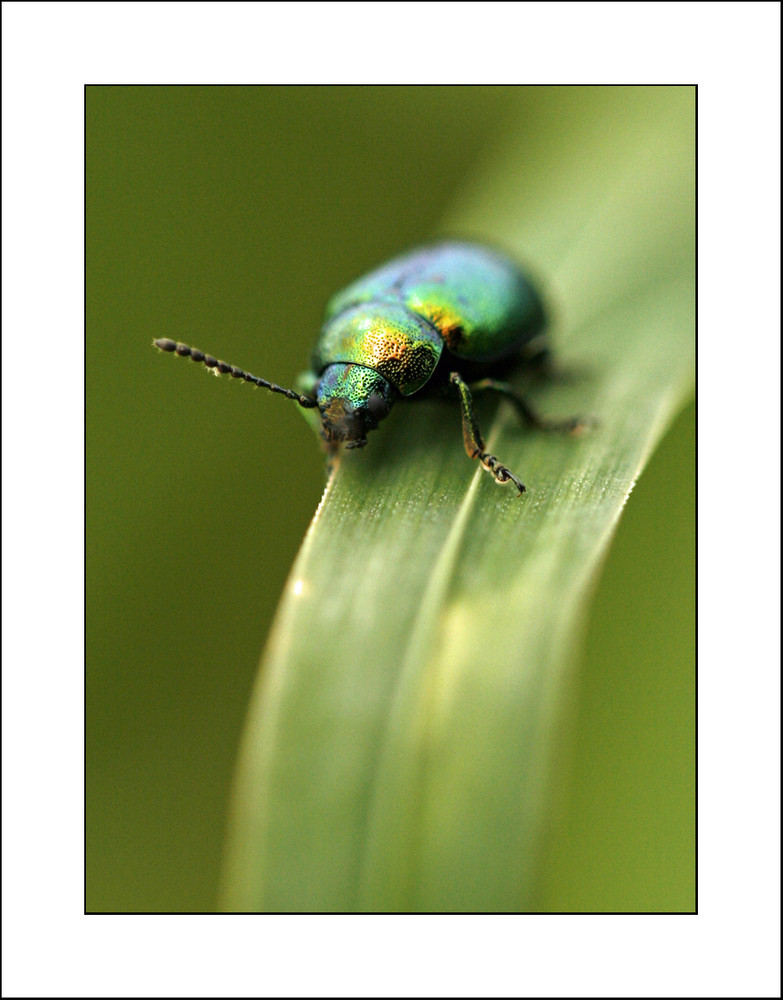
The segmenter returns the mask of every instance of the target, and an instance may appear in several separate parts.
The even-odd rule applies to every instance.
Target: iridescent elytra
[[[182,343],[165,338],[153,341],[156,348],[190,358],[214,370],[285,395],[306,409],[319,409],[322,437],[331,456],[341,444],[350,449],[366,446],[368,432],[376,428],[397,400],[434,395],[450,396],[460,402],[465,449],[470,458],[478,460],[498,483],[513,482],[521,495],[526,487],[495,455],[486,452],[475,414],[473,395],[491,390],[511,399],[528,425],[544,430],[576,431],[583,426],[578,417],[556,422],[540,418],[517,388],[495,376],[516,365],[539,366],[548,356],[545,334],[546,314],[540,297],[530,278],[507,256],[483,245],[459,241],[443,241],[411,250],[361,277],[330,299],[313,353],[311,370],[298,377],[296,390],[286,389]]]

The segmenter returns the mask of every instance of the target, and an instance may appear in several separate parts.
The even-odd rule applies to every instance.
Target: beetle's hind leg
[[[498,461],[497,457],[486,452],[483,440],[476,420],[471,392],[469,387],[457,372],[452,372],[450,376],[450,384],[456,387],[460,397],[464,443],[468,456],[481,462],[485,469],[490,472],[500,485],[511,480],[515,485],[521,495],[525,491],[525,486],[512,472]]]
[[[594,422],[589,419],[577,416],[564,419],[550,419],[541,416],[517,390],[511,384],[490,378],[486,378],[470,384],[469,389],[475,393],[486,391],[496,391],[512,401],[527,424],[534,429],[546,432],[580,434]]]

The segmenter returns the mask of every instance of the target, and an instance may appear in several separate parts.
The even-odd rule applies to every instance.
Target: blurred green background
[[[296,406],[159,354],[149,346],[155,335],[182,339],[286,386],[305,367],[329,294],[389,255],[432,236],[451,201],[512,127],[541,143],[560,103],[590,109],[590,88],[90,87],[87,91],[87,803],[87,909],[93,911],[185,911],[214,909],[231,775],[250,690],[280,591],[324,486],[323,459]],[[574,704],[574,729],[563,738],[561,810],[552,826],[538,901],[540,909],[671,909],[694,908],[694,409],[691,405],[678,419],[630,497],[594,600]]]

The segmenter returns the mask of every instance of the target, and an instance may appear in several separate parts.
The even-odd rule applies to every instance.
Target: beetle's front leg
[[[474,412],[472,396],[468,386],[457,372],[452,372],[450,376],[450,384],[456,387],[460,398],[464,442],[466,451],[470,458],[479,460],[486,470],[492,474],[498,484],[502,484],[510,480],[515,484],[520,494],[525,493],[525,486],[510,470],[501,464],[495,456],[486,452],[484,444]]]

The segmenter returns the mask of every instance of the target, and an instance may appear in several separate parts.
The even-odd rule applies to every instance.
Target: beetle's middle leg
[[[516,389],[511,384],[490,378],[485,378],[470,384],[469,388],[474,393],[485,391],[496,391],[512,401],[523,418],[529,426],[537,430],[549,432],[577,434],[586,429],[592,422],[586,418],[574,417],[563,419],[551,419],[543,417],[531,406],[524,396]]]
[[[456,387],[460,397],[464,443],[468,456],[481,462],[485,469],[490,472],[498,483],[502,484],[510,480],[514,483],[521,494],[525,491],[525,486],[510,470],[501,464],[495,456],[486,452],[484,444],[475,415],[472,396],[469,387],[457,372],[451,372],[450,377],[450,384]]]

